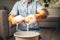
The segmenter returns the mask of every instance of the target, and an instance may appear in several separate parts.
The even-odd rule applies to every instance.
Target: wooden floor
[[[60,31],[54,30],[56,29],[41,29],[41,34],[40,32],[41,40],[60,40]]]
[[[14,39],[16,38],[12,37],[8,40],[16,40]]]

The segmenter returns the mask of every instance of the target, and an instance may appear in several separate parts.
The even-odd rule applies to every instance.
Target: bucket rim
[[[32,31],[22,31],[18,32],[15,32],[14,35],[16,37],[23,38],[27,38],[36,37],[40,35],[40,33]],[[17,33],[21,33],[22,32],[32,32],[36,34],[37,35],[29,36],[20,36],[15,34]],[[31,35],[30,33],[29,35]]]

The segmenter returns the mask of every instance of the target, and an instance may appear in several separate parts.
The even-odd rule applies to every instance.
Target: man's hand
[[[21,24],[25,22],[25,18],[23,16],[19,15],[15,17],[14,16],[14,21],[18,23],[22,23]]]
[[[31,24],[37,21],[36,20],[36,19],[34,15],[31,15],[27,16],[25,20],[27,23],[27,24]]]
[[[49,13],[47,9],[41,9],[39,13],[40,13],[42,19],[48,18],[47,17]]]

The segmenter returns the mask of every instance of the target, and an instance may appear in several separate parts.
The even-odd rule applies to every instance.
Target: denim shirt
[[[16,15],[14,16],[18,15],[18,14],[23,16],[26,17],[31,14],[37,14],[35,13],[39,12],[39,10],[43,8],[39,3],[40,2],[34,1],[33,1],[28,4],[23,1],[17,1],[13,7],[13,8],[10,13]],[[35,24],[31,24],[30,23],[29,28],[33,30],[33,29],[36,30],[34,29],[38,30],[39,28],[37,22],[33,23]],[[25,25],[19,24],[18,27],[19,25],[18,30],[18,31],[22,31],[27,30],[27,26]]]

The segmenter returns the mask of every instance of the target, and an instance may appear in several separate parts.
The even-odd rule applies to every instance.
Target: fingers
[[[25,20],[23,20],[19,23],[24,24],[26,23]]]
[[[31,24],[37,21],[36,20],[36,19],[34,15],[30,15],[28,16],[27,16],[26,20],[27,24]]]

